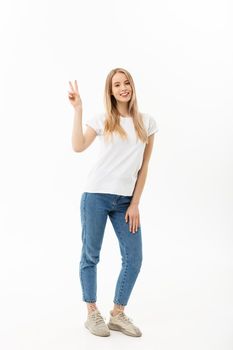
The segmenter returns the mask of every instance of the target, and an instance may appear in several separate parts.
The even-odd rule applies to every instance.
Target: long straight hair
[[[130,73],[126,69],[120,68],[115,68],[110,71],[107,76],[105,84],[104,101],[105,108],[106,112],[104,126],[104,136],[107,138],[115,132],[119,134],[122,139],[127,139],[127,134],[120,124],[120,114],[117,108],[117,102],[115,98],[112,94],[112,79],[115,73],[120,72],[125,74],[130,83],[132,91],[131,99],[128,103],[128,114],[132,117],[137,137],[144,143],[148,143],[148,138],[143,121],[142,116],[138,109],[135,87],[133,79]]]

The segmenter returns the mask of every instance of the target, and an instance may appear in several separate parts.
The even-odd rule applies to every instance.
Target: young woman
[[[105,113],[99,113],[86,121],[87,130],[83,134],[82,123],[82,104],[76,79],[73,86],[69,81],[71,91],[67,94],[75,111],[72,138],[72,146],[75,152],[81,152],[88,148],[98,135],[100,143],[99,157],[88,175],[84,190],[81,198],[80,209],[82,229],[82,247],[80,263],[80,279],[84,301],[87,305],[88,315],[84,326],[92,333],[99,336],[106,336],[110,335],[109,329],[120,331],[127,335],[139,337],[142,333],[139,328],[135,326],[130,318],[125,314],[124,309],[127,304],[141,267],[142,259],[142,242],[139,209],[139,203],[147,175],[149,161],[153,147],[154,135],[158,130],[157,124],[154,118],[146,113],[140,113],[138,109],[134,82],[129,72],[122,68],[116,68],[110,71],[106,79],[104,100],[105,104]],[[106,223],[108,216],[112,224],[118,240],[122,259],[122,267],[116,285],[113,308],[110,312],[110,319],[107,325],[96,304],[96,297],[97,281],[96,272]]]

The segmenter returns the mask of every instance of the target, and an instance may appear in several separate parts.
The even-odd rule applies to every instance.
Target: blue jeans
[[[113,303],[126,306],[130,296],[142,264],[142,249],[141,226],[133,233],[129,231],[129,218],[126,224],[125,217],[126,211],[131,202],[132,196],[126,196],[104,193],[95,193],[83,192],[81,198],[80,207],[82,231],[82,247],[79,274],[82,289],[83,301],[94,303],[96,302],[97,278],[97,267],[108,215],[110,219],[119,242],[120,251],[122,259],[122,264],[120,273],[116,285]]]

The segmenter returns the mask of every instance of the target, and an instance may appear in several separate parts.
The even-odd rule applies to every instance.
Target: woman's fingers
[[[69,95],[72,97],[79,96],[78,86],[77,84],[77,80],[75,80],[74,85],[74,87],[70,81],[69,82],[69,86],[70,84],[71,91],[69,91]]]
[[[69,80],[70,89],[71,87],[72,92],[76,92],[75,91],[71,82]]]
[[[68,91],[68,96],[69,100],[71,103],[73,107],[82,109],[82,101],[80,96],[78,90],[77,80],[75,80],[73,85],[70,80],[69,82],[69,86],[70,84],[71,91]]]
[[[139,216],[130,216],[129,224],[129,228],[130,232],[131,232],[135,233],[138,229],[140,221],[139,223]]]
[[[77,80],[75,80],[75,84],[76,92],[79,93],[78,89]]]
[[[133,233],[135,233],[138,229],[140,226],[140,214],[138,210],[133,209],[130,207],[129,207],[126,212],[125,219],[127,224],[128,220],[129,222],[129,231]]]
[[[76,93],[75,93],[68,91],[69,98],[71,99],[75,99]]]

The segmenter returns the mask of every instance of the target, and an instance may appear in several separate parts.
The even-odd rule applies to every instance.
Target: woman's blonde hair
[[[117,102],[115,98],[112,94],[112,79],[115,73],[120,72],[125,74],[130,83],[132,90],[132,96],[128,106],[128,111],[129,115],[133,118],[134,127],[136,132],[137,137],[144,143],[148,143],[148,138],[147,133],[145,129],[141,113],[139,112],[137,103],[135,87],[133,79],[130,73],[126,69],[120,68],[116,68],[111,70],[107,76],[105,84],[104,102],[106,111],[106,116],[104,126],[104,135],[107,139],[113,132],[117,132],[123,139],[127,139],[127,134],[120,124],[120,114],[117,108]]]

